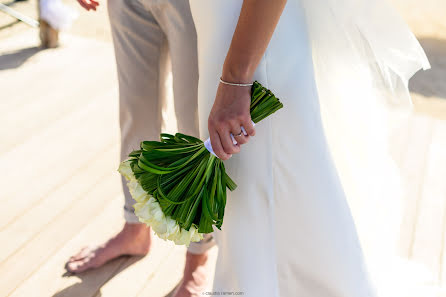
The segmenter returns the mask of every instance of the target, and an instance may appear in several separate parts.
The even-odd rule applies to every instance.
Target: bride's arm
[[[251,82],[254,73],[267,47],[282,13],[286,0],[244,0],[237,26],[234,33],[230,48],[226,57],[223,69],[223,80],[242,82]]]
[[[225,60],[222,72],[222,80],[234,83],[248,83],[252,82],[253,75],[268,45],[285,6],[287,0],[244,0],[239,18],[228,53]],[[231,86],[220,83],[214,104],[208,119],[208,125],[213,151],[223,160],[228,159],[231,154],[240,152],[240,146],[232,143],[230,133],[235,135],[239,134],[241,125],[246,129],[248,136],[235,137],[239,144],[244,144],[249,140],[249,136],[254,136],[255,131],[251,121],[249,106],[250,106],[250,87]]]

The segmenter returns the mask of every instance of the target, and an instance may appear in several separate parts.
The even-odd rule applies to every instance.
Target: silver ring
[[[234,137],[238,137],[242,135],[243,135],[243,131],[241,131],[241,132],[235,135],[234,136]]]

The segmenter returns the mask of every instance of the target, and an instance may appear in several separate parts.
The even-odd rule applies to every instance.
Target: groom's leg
[[[175,111],[179,131],[192,136],[199,137],[198,115],[198,63],[197,42],[196,33],[189,5],[189,1],[168,0],[163,2],[163,5],[153,7],[153,14],[166,36],[169,46],[169,51],[172,69],[174,101]]]
[[[166,66],[167,46],[165,36],[151,12],[138,1],[122,0],[108,0],[110,19],[112,29],[119,83],[119,101],[120,111],[119,116],[121,131],[121,161],[125,160],[131,151],[139,149],[140,142],[144,140],[158,140],[161,132],[162,118],[161,110],[165,100],[164,84],[167,74]],[[122,176],[123,190],[125,196],[124,217],[127,223],[139,223],[138,219],[134,213],[133,205],[135,202],[131,196],[126,185],[126,180]]]
[[[161,108],[163,101],[160,85],[165,79],[160,71],[160,67],[165,58],[167,50],[165,36],[151,12],[139,1],[121,0],[109,0],[109,13],[112,30],[118,74],[119,89],[121,140],[121,161],[125,160],[131,151],[138,149],[141,141],[149,139],[158,139],[161,132],[162,117]],[[122,179],[125,198],[124,216],[127,223],[139,223],[133,208],[134,201],[129,192],[124,178]]]
[[[118,73],[119,89],[121,140],[121,160],[125,159],[130,151],[139,148],[139,143],[145,139],[157,139],[161,131],[161,106],[163,102],[163,94],[160,89],[160,84],[163,84],[165,72],[160,71],[160,65],[164,64],[167,51],[165,36],[158,24],[149,10],[136,0],[108,0],[108,9],[112,31]],[[124,254],[139,255],[144,255],[148,253],[151,240],[150,229],[144,224],[139,223],[133,212],[133,206],[135,202],[130,195],[123,179],[123,189],[125,198],[124,215],[126,223],[123,229],[114,237],[101,246],[93,248],[85,248],[71,258],[67,265],[67,269],[72,272],[79,272],[98,267],[110,260]]]
[[[121,159],[125,159],[130,151],[138,148],[141,140],[146,139],[157,139],[161,130],[161,108],[165,101],[165,80],[167,73],[167,51],[165,35],[150,12],[153,4],[150,0],[146,8],[139,1],[117,0],[109,0],[109,13],[117,63],[120,94],[120,119],[122,144],[121,149]],[[133,212],[134,201],[131,197],[123,179],[123,188],[125,196],[124,216],[127,222],[120,233],[100,247],[92,249],[83,249],[68,262],[67,269],[73,272],[80,272],[103,265],[107,261],[123,254],[131,254],[142,255],[148,252],[150,244],[150,230],[144,224],[140,224]],[[207,235],[201,243],[192,243],[188,250],[185,271],[185,280],[195,280],[192,275],[197,276],[196,272],[202,269],[207,259],[207,251],[215,244],[211,236]],[[195,102],[190,104],[186,103],[186,108],[178,103],[176,107],[184,108],[182,113],[177,113],[179,126],[184,128],[185,133],[197,135],[196,112],[189,112],[197,108]],[[192,58],[191,63],[192,79],[188,83],[192,91],[185,96],[186,100],[196,99],[197,76],[196,72],[196,64]],[[186,85],[182,82],[175,87],[176,98],[182,98],[177,95],[179,91],[189,92],[177,86]],[[195,55],[196,49],[189,48],[184,58],[188,59],[190,54]],[[185,17],[191,17],[188,10]],[[174,80],[182,78],[174,75]],[[191,43],[195,48],[195,39]],[[191,73],[183,72],[186,76]]]

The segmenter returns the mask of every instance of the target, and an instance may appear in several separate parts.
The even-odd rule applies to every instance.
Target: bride
[[[403,22],[381,0],[191,0],[190,4],[198,36],[199,68],[199,108],[201,138],[209,136],[215,153],[226,162],[229,173],[239,185],[236,191],[229,193],[222,230],[215,232],[219,250],[213,293],[250,296],[361,297],[378,296],[373,272],[368,263],[375,264],[377,248],[365,249],[368,239],[372,245],[382,235],[375,229],[380,202],[396,198],[399,186],[394,167],[388,156],[386,145],[386,111],[390,106],[411,104],[406,82],[420,68],[429,69],[429,64],[419,44]],[[255,79],[275,93],[285,105],[283,109],[254,127],[249,115],[250,85]],[[362,234],[371,235],[373,230],[378,236],[371,240]],[[233,144],[230,134],[234,135],[238,145]],[[391,227],[386,225],[380,231]]]

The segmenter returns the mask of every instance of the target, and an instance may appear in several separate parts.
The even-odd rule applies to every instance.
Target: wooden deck
[[[34,296],[103,297],[166,296],[181,278],[185,249],[157,239],[148,257],[123,257],[109,263],[102,268],[75,276],[69,276],[64,269],[64,262],[83,245],[99,243],[114,234],[122,225],[122,198],[119,176],[117,172],[119,140],[117,86],[112,44],[65,35],[64,46],[58,49],[41,51],[35,48],[38,35],[32,30],[27,33],[0,41],[0,134],[0,171],[2,175],[0,182],[0,296],[29,297]],[[410,182],[400,243],[401,255],[420,263],[433,274],[425,285],[433,287],[446,285],[446,151],[446,121],[415,115],[409,119],[396,140],[394,150]],[[426,297],[423,291],[411,297]],[[446,296],[439,292],[428,296]],[[215,248],[212,252],[212,262],[216,253]]]

